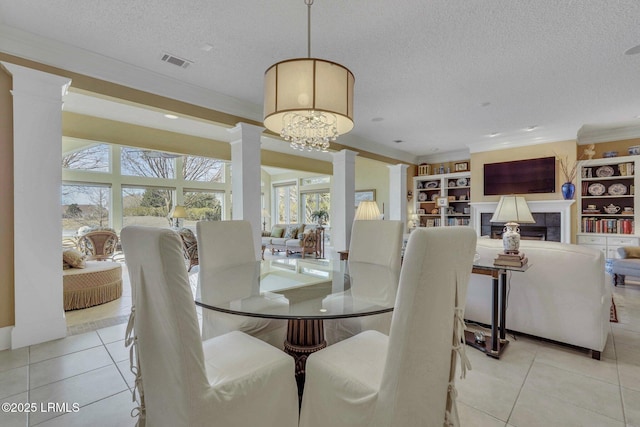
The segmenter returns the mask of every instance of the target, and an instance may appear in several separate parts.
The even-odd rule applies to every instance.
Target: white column
[[[228,130],[234,135],[234,139],[231,143],[232,173],[232,219],[249,221],[252,225],[256,255],[256,259],[260,259],[261,247],[261,211],[260,207],[261,197],[261,157],[260,136],[264,128],[244,123],[238,123],[235,128]]]
[[[15,325],[11,333],[11,348],[18,348],[66,336],[66,324],[63,306],[61,224],[60,216],[62,139],[62,97],[71,83],[70,79],[38,71],[2,61],[1,64],[12,76],[14,150],[14,259]]]
[[[337,153],[333,153],[333,174],[331,200],[331,240],[334,251],[347,250],[349,247],[351,231],[355,213],[355,158],[357,152],[346,150],[342,150]]]
[[[385,219],[404,221],[406,232],[407,216],[407,173],[408,165],[405,164],[389,165],[389,184],[390,194],[388,214]]]

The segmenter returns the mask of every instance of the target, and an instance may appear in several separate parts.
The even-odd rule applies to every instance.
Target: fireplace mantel
[[[571,205],[576,202],[573,200],[544,200],[540,201],[528,201],[527,203],[532,213],[560,213],[561,217],[561,242],[566,243],[571,243]],[[495,212],[498,202],[470,202],[471,212],[471,224],[479,237],[481,233],[481,213],[491,213]]]

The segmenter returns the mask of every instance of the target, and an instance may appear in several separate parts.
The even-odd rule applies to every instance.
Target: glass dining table
[[[291,259],[293,258],[265,260],[231,267],[216,272],[216,282],[225,284],[212,290],[204,283],[199,284],[196,293],[195,303],[205,309],[251,317],[288,320],[287,335],[283,350],[295,358],[296,376],[300,391],[304,380],[306,359],[312,353],[326,347],[323,321],[327,319],[353,318],[392,312],[398,287],[399,274],[386,267],[369,264],[335,260]]]

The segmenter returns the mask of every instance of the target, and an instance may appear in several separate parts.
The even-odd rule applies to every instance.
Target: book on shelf
[[[516,267],[522,267],[528,263],[528,259],[529,258],[525,257],[523,259],[515,260],[510,260],[500,259],[498,258],[494,259],[494,264],[495,266]]]

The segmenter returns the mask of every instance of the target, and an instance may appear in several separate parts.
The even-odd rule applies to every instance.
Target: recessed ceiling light
[[[404,142],[404,141],[400,139],[393,140],[393,142],[397,144]]]
[[[501,134],[498,132],[494,132],[489,135],[491,137],[495,137]]]
[[[533,126],[528,126],[526,129],[526,131],[530,131],[529,132],[534,130],[539,126],[535,125],[531,125]]]
[[[634,55],[640,53],[640,45],[638,45],[631,48],[626,51],[625,52],[626,55]]]
[[[171,114],[164,114],[164,117],[168,119],[178,119],[178,116]]]
[[[640,119],[640,115],[637,115],[633,117],[636,119]]]
[[[208,52],[212,50],[214,46],[208,43],[204,43],[200,48],[202,50]]]
[[[373,122],[380,122],[384,120],[384,118],[380,117],[375,117],[370,120]]]
[[[491,102],[483,102],[479,105],[482,107],[489,107],[487,106],[491,105]]]

